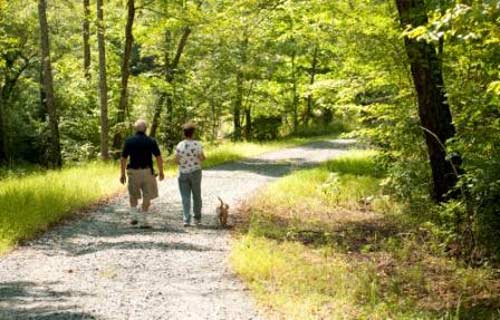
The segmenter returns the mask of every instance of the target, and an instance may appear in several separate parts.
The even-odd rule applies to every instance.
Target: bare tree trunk
[[[233,139],[236,141],[241,140],[241,110],[243,94],[243,75],[241,70],[238,70],[236,76],[236,93],[233,111]]]
[[[252,140],[252,125],[251,108],[247,106],[245,109],[245,139],[248,141]]]
[[[298,104],[299,100],[297,92],[297,81],[296,62],[295,64],[296,57],[296,53],[295,50],[292,56],[292,91],[292,117],[293,115],[292,124],[293,126],[292,130],[294,133],[297,131],[299,123],[298,108]]]
[[[90,0],[83,0],[84,17],[83,24],[82,29],[83,27],[83,39],[84,61],[84,71],[86,79],[90,79],[91,75],[90,74],[91,56],[89,40],[90,36],[90,24],[89,20],[90,14]]]
[[[3,90],[0,90],[0,165],[6,162],[7,160],[6,135],[4,117],[3,96]]]
[[[133,35],[133,27],[135,16],[135,0],[127,0],[128,11],[127,22],[125,30],[125,45],[121,69],[121,83],[120,100],[117,114],[116,123],[120,124],[124,122],[126,117],[128,100],[128,84],[130,72],[130,61],[132,46],[134,40]],[[119,131],[115,133],[113,140],[113,149],[120,149],[123,141],[122,132]]]
[[[234,128],[233,137],[234,140],[241,140],[241,133],[242,129],[241,122],[241,115],[243,100],[243,95],[245,76],[243,69],[247,62],[247,49],[249,40],[247,36],[240,44],[240,49],[239,47],[240,55],[240,64],[236,73],[236,93],[233,111],[233,124]]]
[[[43,86],[46,97],[46,103],[48,115],[50,135],[48,153],[48,165],[52,168],[60,168],[62,165],[62,161],[60,144],[57,112],[56,107],[53,88],[53,82],[50,55],[49,30],[46,13],[46,0],[38,0],[38,10],[40,29],[41,55],[43,74]]]
[[[107,79],[106,60],[105,37],[105,29],[103,7],[103,0],[97,0],[97,9],[98,31],[98,43],[99,65],[99,83],[100,105],[100,125],[101,123],[100,142],[101,156],[103,160],[109,159],[109,145],[108,136],[109,132],[108,109],[108,93]]]
[[[425,136],[433,179],[433,198],[437,203],[446,200],[446,194],[455,186],[457,179],[451,164],[446,158],[446,151],[443,144],[455,134],[455,129],[452,123],[452,115],[447,101],[442,72],[435,48],[432,44],[405,37],[405,47],[411,66],[411,71],[417,95],[421,125],[425,131]],[[404,28],[408,25],[415,27],[427,24],[428,20],[424,0],[396,0],[402,27]]]
[[[304,126],[308,126],[314,106],[314,102],[312,93],[309,93],[307,97],[307,105],[306,112],[305,112],[303,120]],[[313,58],[311,64],[311,70],[310,68],[309,73],[310,79],[309,84],[312,85],[314,84],[315,80],[317,65],[318,61],[317,60],[318,50],[317,45],[314,49],[313,54]]]

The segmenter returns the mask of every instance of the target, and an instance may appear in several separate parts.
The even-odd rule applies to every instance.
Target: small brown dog
[[[220,224],[222,227],[226,227],[228,218],[229,210],[229,205],[223,202],[223,200],[219,197],[218,197],[220,204],[221,205],[216,208],[216,211]]]

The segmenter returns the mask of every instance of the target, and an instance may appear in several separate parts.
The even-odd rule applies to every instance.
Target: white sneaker
[[[131,217],[130,224],[133,225],[138,225],[140,221],[141,223],[142,214],[140,214],[137,208],[130,208],[130,210],[129,212]]]

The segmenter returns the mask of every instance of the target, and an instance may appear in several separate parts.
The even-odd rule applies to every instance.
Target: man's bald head
[[[147,128],[147,124],[145,120],[141,119],[140,119],[136,121],[134,125],[134,129],[136,132],[140,132],[145,133],[145,132]]]

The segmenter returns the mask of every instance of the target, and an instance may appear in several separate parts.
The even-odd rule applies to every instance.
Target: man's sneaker
[[[192,225],[188,222],[184,222],[183,226],[185,227],[189,227]]]
[[[139,222],[140,218],[140,214],[137,208],[130,208],[130,210],[129,212],[131,217],[130,224],[133,225],[137,225]]]
[[[196,226],[200,226],[201,224],[201,219],[194,219],[194,222]]]

